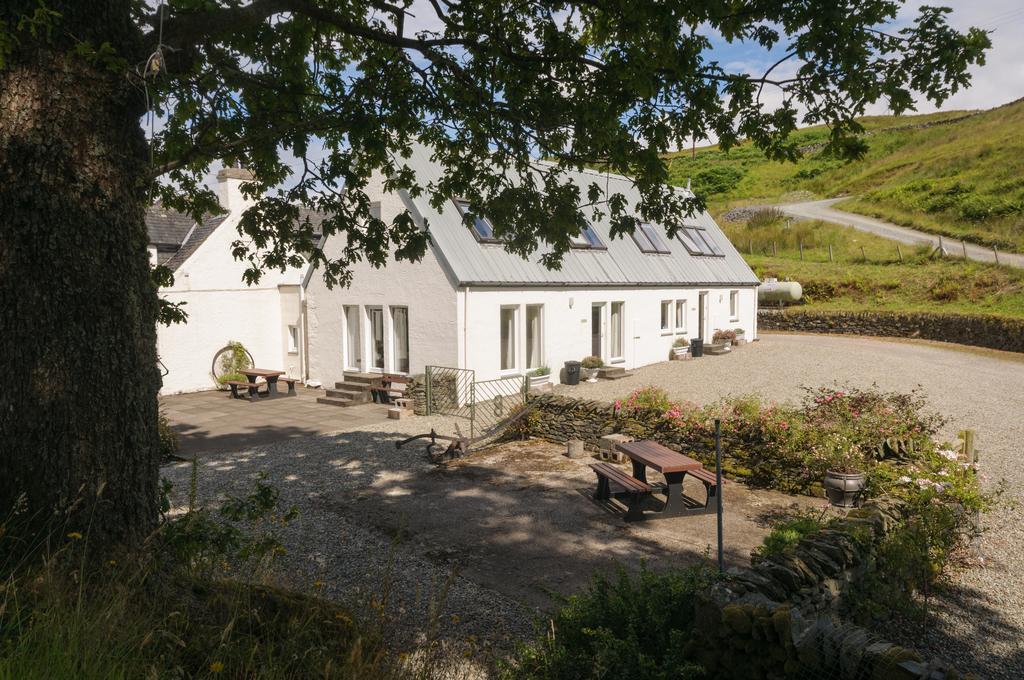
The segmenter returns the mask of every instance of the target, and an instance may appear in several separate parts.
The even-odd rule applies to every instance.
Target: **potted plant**
[[[529,386],[532,389],[538,388],[548,383],[550,378],[550,368],[546,366],[542,366],[528,372]]]
[[[731,345],[737,336],[736,332],[734,330],[726,329],[727,330],[716,329],[713,335],[713,343],[716,344]]]
[[[745,342],[745,332],[743,328],[738,327],[732,330],[736,337],[733,340],[733,344],[738,346]]]
[[[595,356],[586,356],[581,362],[581,369],[586,372],[587,382],[596,382],[599,369],[604,366],[603,360],[599,357]]]
[[[861,500],[866,484],[866,460],[863,452],[859,446],[840,437],[836,437],[827,458],[828,465],[823,483],[827,498],[833,506],[845,508],[855,507]]]
[[[690,344],[688,339],[684,337],[680,337],[675,339],[672,346],[674,356],[678,359],[684,358],[688,353]]]

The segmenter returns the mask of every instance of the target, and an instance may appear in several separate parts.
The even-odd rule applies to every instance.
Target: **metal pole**
[[[716,417],[715,422],[716,478],[716,485],[717,491],[716,498],[718,563],[720,573],[724,573],[723,517],[723,510],[722,465],[721,436],[721,420]]]

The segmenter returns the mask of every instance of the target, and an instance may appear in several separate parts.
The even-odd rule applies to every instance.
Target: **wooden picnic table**
[[[702,503],[683,495],[683,480],[686,475],[690,474],[703,482],[707,486],[712,477],[699,461],[672,450],[654,441],[645,440],[617,444],[616,448],[631,459],[633,468],[633,477],[643,483],[647,483],[646,470],[649,467],[659,472],[664,476],[666,483],[664,489],[666,497],[665,505],[660,515],[668,517],[702,513],[709,511],[710,502]],[[711,488],[708,488],[710,501]]]
[[[277,383],[279,377],[285,375],[286,371],[280,371],[267,369],[252,368],[238,371],[242,374],[246,376],[250,383],[255,383],[259,377],[266,379],[268,396],[278,396]]]

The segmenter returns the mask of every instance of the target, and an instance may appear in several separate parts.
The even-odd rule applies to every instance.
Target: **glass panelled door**
[[[383,309],[379,307],[372,307],[367,309],[370,328],[370,352],[371,368],[383,371],[385,364],[385,349],[384,320]]]
[[[351,370],[357,371],[362,370],[361,339],[361,328],[359,310],[359,306],[345,306],[344,310],[346,326],[346,343],[344,357],[345,368]]]
[[[603,304],[592,304],[591,325],[591,356],[603,357],[603,334],[602,330]]]
[[[392,307],[392,319],[394,356],[394,369],[399,372],[404,373],[409,373],[409,345],[408,322],[408,309],[405,307]]]

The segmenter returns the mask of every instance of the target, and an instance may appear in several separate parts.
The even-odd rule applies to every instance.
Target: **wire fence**
[[[526,404],[528,377],[520,375],[476,382],[474,370],[427,365],[425,375],[427,413],[448,415],[469,420],[469,435],[471,439],[503,422]]]

